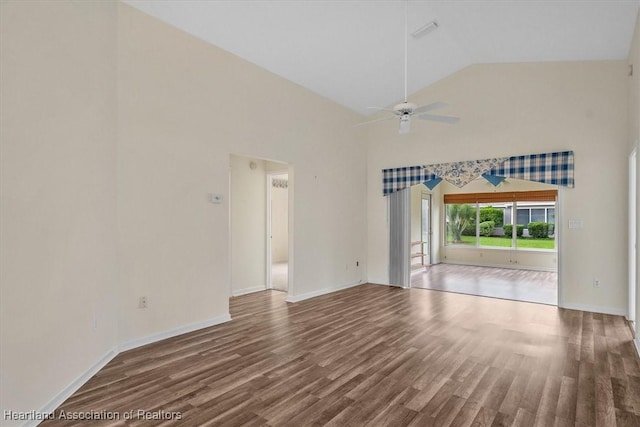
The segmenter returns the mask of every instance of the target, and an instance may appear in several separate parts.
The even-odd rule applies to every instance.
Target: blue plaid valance
[[[439,164],[414,166],[387,169],[383,169],[383,194],[387,195],[399,190],[421,183],[426,183],[431,189],[443,179],[459,187],[463,186],[481,175],[520,179],[574,188],[574,156],[573,151],[514,156],[507,158],[499,158]]]
[[[564,152],[547,153],[510,157],[501,165],[492,169],[489,173],[489,175],[505,177],[551,184],[573,188],[574,186],[574,155],[573,151],[566,151]]]

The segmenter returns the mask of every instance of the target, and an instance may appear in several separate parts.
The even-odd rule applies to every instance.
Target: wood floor
[[[282,292],[264,291],[231,299],[232,321],[120,354],[60,407],[66,411],[175,411],[181,413],[181,420],[105,422],[101,425],[252,426],[405,426],[640,426],[640,364],[623,317],[560,309],[549,306],[418,289],[404,289],[375,285],[363,285],[296,304],[286,303]],[[88,424],[56,421],[42,423],[47,426]]]
[[[273,289],[286,292],[288,289],[288,262],[279,262],[271,264],[271,282]]]
[[[557,273],[553,272],[476,266],[447,264],[436,264],[411,272],[411,286],[418,288],[437,290],[529,302],[557,305],[558,294],[557,279]]]

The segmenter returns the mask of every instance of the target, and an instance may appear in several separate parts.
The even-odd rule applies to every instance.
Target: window
[[[546,209],[544,208],[532,208],[531,210],[530,217],[530,221],[528,222],[546,222]]]
[[[446,244],[480,247],[494,247],[511,248],[515,245],[515,249],[548,250],[555,250],[555,202],[557,190],[525,192],[459,194],[445,195],[446,229]],[[515,212],[515,225],[513,222]]]
[[[549,221],[549,212],[555,213],[555,201],[530,201],[524,200],[516,202],[518,207],[518,228],[523,227],[517,230],[516,239],[516,247],[522,249],[547,250],[555,250],[555,225],[553,221]],[[524,213],[529,217],[529,221],[520,221],[525,217]],[[521,219],[521,210],[523,213]]]
[[[555,224],[555,208],[548,208],[547,211],[547,222],[550,223]]]
[[[530,221],[530,209],[526,208],[518,208],[517,211],[517,224],[526,226]]]

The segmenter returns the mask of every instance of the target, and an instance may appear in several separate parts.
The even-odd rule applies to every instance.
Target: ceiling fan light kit
[[[420,119],[452,124],[457,123],[460,118],[449,116],[445,116],[426,114],[430,111],[448,106],[443,102],[436,102],[421,106],[411,103],[407,101],[408,61],[408,1],[405,1],[404,32],[404,102],[398,104],[393,107],[392,111],[395,116],[399,117],[399,134],[407,134],[410,130],[410,120],[413,115]],[[417,38],[433,31],[440,26],[436,21],[430,21],[410,34],[415,38]],[[394,116],[389,116],[362,123],[359,125],[369,124],[394,118]],[[390,111],[386,108],[368,107],[383,111]]]
[[[410,129],[410,115],[407,113],[405,113],[400,116],[399,133],[401,134],[405,134],[409,133]]]

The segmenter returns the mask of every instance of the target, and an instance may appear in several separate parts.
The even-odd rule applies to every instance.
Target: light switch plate
[[[579,229],[583,228],[583,221],[581,220],[570,220],[569,219],[568,224],[569,229]]]

